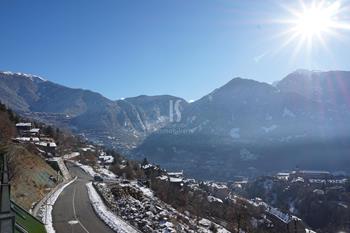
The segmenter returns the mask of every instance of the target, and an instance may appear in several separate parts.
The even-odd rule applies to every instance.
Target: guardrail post
[[[0,187],[0,232],[3,233],[14,233],[15,225],[15,216],[12,210],[11,209],[10,188],[9,180],[8,167],[7,162],[6,155],[3,155],[3,166],[2,177]]]

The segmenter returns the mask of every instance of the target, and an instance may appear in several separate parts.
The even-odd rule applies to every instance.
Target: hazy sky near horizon
[[[109,98],[116,99],[144,94],[150,95],[167,94],[179,96],[189,100],[199,98],[237,76],[265,82],[271,82],[281,79],[289,73],[300,68],[319,70],[350,70],[350,39],[348,30],[342,29],[336,32],[341,36],[324,35],[326,49],[319,43],[313,43],[311,52],[303,46],[297,51],[298,39],[284,47],[282,45],[288,40],[288,36],[277,36],[288,29],[289,25],[281,24],[278,20],[292,17],[285,7],[297,7],[297,1],[247,0],[149,0],[145,1],[127,0],[64,0],[58,1],[36,0],[31,1],[9,0],[0,0],[0,70],[37,74],[51,81],[71,87],[77,87],[97,91]],[[350,14],[346,9],[340,17]],[[347,5],[348,1],[342,0],[340,4]]]

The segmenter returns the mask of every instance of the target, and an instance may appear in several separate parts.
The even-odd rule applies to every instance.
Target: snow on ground
[[[268,133],[276,129],[277,127],[277,125],[272,125],[268,127],[261,127],[264,132],[267,133]]]
[[[231,137],[235,139],[239,139],[240,137],[240,128],[233,128],[229,131],[231,132],[229,133]]]
[[[244,148],[240,150],[240,156],[241,160],[246,161],[256,160],[259,156],[255,154],[254,154],[247,149],[245,148]]]
[[[118,178],[117,177],[114,173],[109,170],[105,168],[99,168],[97,169],[98,173],[100,173],[102,177],[106,177],[112,179]]]
[[[305,232],[308,233],[315,233],[317,232],[307,229],[305,229]]]
[[[295,116],[295,114],[287,108],[285,107],[283,111],[283,112],[282,116],[285,117],[289,117],[294,118]]]
[[[268,113],[265,117],[265,120],[269,120],[268,121],[272,120],[272,116],[269,114]]]
[[[203,218],[197,223],[199,224],[198,227],[200,228],[200,232],[207,233],[212,233],[211,229],[210,231],[209,229],[212,224],[216,227],[217,231],[217,233],[230,233],[230,232],[221,226],[207,219]]]
[[[64,155],[63,158],[66,159],[71,159],[75,157],[80,156],[80,153],[78,152],[72,152],[72,153]]]
[[[139,232],[131,226],[115,215],[107,208],[99,195],[96,191],[91,182],[86,184],[88,191],[89,198],[95,211],[100,218],[110,227],[115,231],[124,233],[128,233]]]
[[[217,202],[222,203],[224,202],[220,199],[213,196],[210,196],[210,194],[207,198],[208,201],[211,202]]]
[[[152,190],[146,187],[139,185],[138,185],[136,181],[131,182],[132,185],[141,191],[142,191],[142,193],[146,196],[150,198],[153,198],[154,196],[154,194]]]
[[[82,164],[78,162],[74,162],[74,164],[78,166],[82,169],[88,174],[93,177],[96,175],[100,175],[99,174],[95,172],[91,166],[85,165]]]
[[[271,207],[267,209],[267,212],[273,215],[279,219],[283,222],[285,223],[289,223],[291,221],[292,217],[292,216],[287,213],[284,213],[279,210],[279,209]]]
[[[91,166],[85,165],[84,165],[78,162],[74,162],[74,164],[80,167],[82,170],[88,174],[93,177],[96,175],[101,176],[108,179],[116,179],[117,177],[117,175],[116,175],[112,172],[106,168],[104,168],[100,167],[96,169],[97,173]]]
[[[45,224],[45,226],[47,233],[55,233],[55,231],[53,227],[53,222],[52,213],[53,207],[55,203],[59,196],[66,187],[73,183],[76,179],[77,178],[75,178],[58,189],[53,193],[51,195],[45,203],[46,204],[42,206],[40,210],[40,216],[41,216],[43,221]]]

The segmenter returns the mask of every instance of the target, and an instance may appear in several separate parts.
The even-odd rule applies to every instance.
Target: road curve
[[[67,187],[66,187],[57,200],[53,208],[53,226],[57,233],[113,233],[114,231],[107,226],[95,213],[91,205],[87,191],[86,183],[90,182],[92,178],[80,169],[80,168],[70,164],[67,164],[68,168],[72,176],[77,176],[78,178],[76,181]]]

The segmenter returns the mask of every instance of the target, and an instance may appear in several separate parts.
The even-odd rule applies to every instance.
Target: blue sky
[[[145,1],[123,0],[74,0],[48,1],[0,0],[0,70],[6,70],[40,75],[50,80],[64,85],[97,91],[109,98],[116,99],[144,94],[150,95],[170,94],[182,97],[188,100],[197,99],[238,76],[266,82],[271,82],[281,79],[289,73],[299,68],[322,70],[350,70],[350,63],[348,57],[350,53],[349,33],[345,30],[341,31],[343,38],[324,37],[329,51],[324,50],[319,44],[314,44],[312,54],[308,56],[305,48],[301,49],[292,60],[291,57],[297,46],[296,41],[281,49],[282,44],[286,41],[287,37],[277,37],[278,34],[288,29],[288,25],[276,23],[275,20],[291,16],[281,5],[293,5],[297,1],[247,0],[149,0]]]

